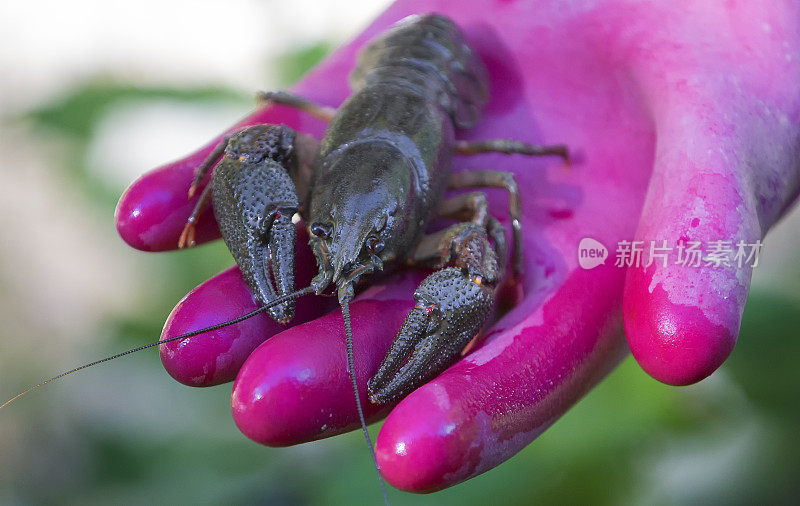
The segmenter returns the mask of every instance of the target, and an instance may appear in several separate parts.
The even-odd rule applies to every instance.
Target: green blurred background
[[[3,150],[0,219],[3,235],[0,253],[0,397],[6,398],[56,371],[154,339],[173,304],[198,283],[232,263],[221,243],[179,253],[145,254],[128,249],[118,238],[113,223],[114,205],[127,183],[145,170],[189,152],[252,109],[254,89],[286,86],[378,12],[384,3],[365,8],[353,0],[330,5],[304,0],[287,4],[242,0],[224,4],[212,2],[142,1],[119,12],[94,0],[68,3],[35,1],[26,6],[6,4],[0,12],[0,67],[8,69],[0,78],[0,146]],[[495,470],[452,489],[423,497],[390,490],[392,504],[710,504],[795,503],[800,490],[800,378],[798,374],[800,314],[800,214],[796,211],[769,236],[745,314],[740,341],[730,361],[708,380],[688,388],[669,388],[645,376],[631,358],[532,445]],[[68,378],[20,401],[0,415],[0,505],[49,503],[70,504],[352,504],[379,500],[372,466],[360,432],[288,449],[264,448],[244,438],[233,425],[228,408],[230,385],[193,390],[169,379],[152,350]]]

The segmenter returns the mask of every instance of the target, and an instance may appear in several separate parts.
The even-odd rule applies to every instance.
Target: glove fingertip
[[[122,195],[115,210],[115,221],[117,230],[121,238],[133,248],[144,251],[165,251],[177,249],[179,237],[195,205],[197,197],[191,200],[187,198],[189,185],[192,180],[196,159],[202,158],[202,152],[181,161],[155,169],[145,174],[131,184]],[[199,244],[219,238],[219,231],[210,205],[199,217],[195,231],[195,242]]]
[[[460,443],[469,443],[463,438],[457,437],[459,431],[455,431],[456,421],[449,417],[446,411],[436,409],[437,405],[434,399],[429,399],[432,389],[422,387],[403,401],[392,412],[381,429],[376,441],[376,455],[382,476],[394,487],[408,492],[423,493],[438,491],[451,485],[454,472],[465,460],[464,449]]]
[[[234,384],[231,402],[233,419],[240,431],[251,440],[267,446],[290,446],[347,432],[360,427],[347,366],[342,312],[336,310],[313,321],[288,329],[255,349],[243,365]],[[370,299],[368,295],[354,301],[351,305],[353,328],[353,349],[360,401],[368,421],[380,419],[392,405],[374,405],[367,400],[366,382],[376,370],[407,310],[407,301]]]
[[[166,371],[176,380],[186,385],[199,387],[216,385],[233,380],[241,365],[253,349],[269,336],[283,329],[264,314],[260,314],[238,324],[188,338],[162,344],[159,348],[162,363]],[[171,312],[165,324],[161,337],[165,339],[232,319],[255,309],[257,305],[241,278],[238,268],[232,267],[198,286],[179,302]]]
[[[673,303],[668,294],[659,284],[650,289],[651,277],[640,271],[629,271],[624,296],[624,315],[625,332],[632,354],[642,368],[652,377],[668,385],[681,386],[693,384],[709,376],[720,367],[733,350],[738,333],[730,329],[738,328],[740,318],[736,318],[736,312],[715,315],[720,318],[738,321],[712,322],[700,307]]]

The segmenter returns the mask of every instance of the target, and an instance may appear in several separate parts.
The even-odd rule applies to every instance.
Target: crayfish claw
[[[396,401],[437,376],[461,357],[462,351],[479,332],[490,315],[494,301],[493,288],[471,277],[461,269],[451,267],[433,273],[424,280],[414,294],[416,305],[408,314],[386,357],[375,375],[368,383],[369,399],[377,405]]]
[[[212,196],[214,213],[221,235],[238,266],[244,281],[259,303],[266,304],[280,296],[294,292],[295,272],[294,268],[296,229],[292,219],[299,209],[299,203],[295,187],[290,174],[297,163],[294,147],[295,133],[289,127],[274,125],[253,125],[239,131],[224,141],[225,150],[210,155],[208,165],[221,157],[213,172],[211,182],[206,188],[213,188]],[[268,313],[277,323],[287,323],[294,316],[295,304],[293,299],[269,307]]]

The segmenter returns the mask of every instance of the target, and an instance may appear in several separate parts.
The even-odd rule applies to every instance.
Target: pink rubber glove
[[[750,244],[761,238],[797,197],[800,159],[800,5],[790,0],[709,2],[555,1],[399,0],[350,44],[335,52],[293,89],[299,94],[327,105],[338,106],[349,93],[346,79],[357,49],[368,39],[409,13],[441,12],[458,22],[488,66],[493,94],[480,126],[459,136],[464,139],[511,138],[540,143],[566,143],[572,148],[572,169],[566,172],[559,160],[489,155],[456,158],[455,171],[488,168],[515,171],[523,191],[526,269],[523,300],[495,324],[477,350],[393,407],[378,408],[366,402],[366,380],[374,373],[402,321],[421,273],[400,273],[392,283],[371,287],[353,303],[356,363],[362,401],[372,421],[389,414],[375,444],[382,473],[395,487],[419,493],[444,488],[491,469],[524,448],[620,362],[627,352],[622,321],[634,356],[649,374],[669,384],[688,384],[708,376],[726,359],[735,342],[751,276],[751,268],[663,266],[657,261],[647,269],[616,267],[612,258],[590,271],[578,266],[578,243],[587,236],[607,245],[613,258],[618,241],[743,241]],[[232,399],[233,418],[247,437],[272,446],[289,445],[342,433],[358,426],[346,366],[343,326],[339,310],[314,320],[332,307],[328,299],[308,298],[299,302],[295,326],[284,331],[265,316],[217,332],[162,346],[162,359],[168,372],[184,383],[201,386],[236,379]],[[194,168],[220,139],[216,139],[195,154],[145,175],[125,192],[116,211],[119,233],[133,247],[153,251],[173,248],[193,204],[185,199]],[[201,285],[176,306],[164,330],[163,338],[240,315],[256,307],[235,267]],[[289,108],[262,109],[228,131],[259,122],[283,123],[320,137],[325,125]],[[316,271],[302,237],[298,246],[298,288]],[[489,192],[492,211],[507,225],[506,196],[497,190]],[[204,214],[197,236],[204,241],[219,237],[211,212]]]

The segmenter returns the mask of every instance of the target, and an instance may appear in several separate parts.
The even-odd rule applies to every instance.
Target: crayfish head
[[[385,262],[392,258],[390,243],[392,237],[391,224],[395,206],[386,195],[374,192],[353,195],[312,215],[309,227],[310,242],[317,259],[319,273],[314,282],[318,293],[323,290],[331,283],[335,283],[340,292],[350,290],[365,276],[377,270],[382,270]]]

